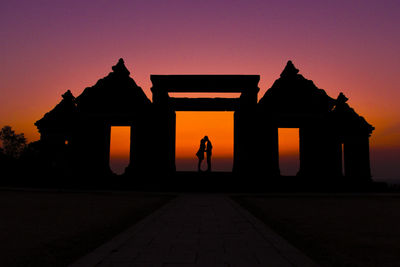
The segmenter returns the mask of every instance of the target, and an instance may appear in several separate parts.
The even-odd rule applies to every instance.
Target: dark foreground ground
[[[173,198],[173,194],[159,193],[139,193],[125,192],[115,193],[107,192],[79,193],[67,192],[19,191],[1,190],[0,195],[0,266],[66,266],[110,239]],[[272,228],[275,231],[317,262],[323,266],[400,266],[400,194],[367,194],[282,194],[242,195],[236,194],[233,198]]]
[[[170,200],[173,196],[164,194],[126,193],[84,193],[9,191],[2,190],[0,194],[0,266],[66,266],[96,248]]]
[[[275,231],[317,262],[323,266],[400,266],[400,195],[315,195],[271,195],[234,197],[234,199],[271,227]]]

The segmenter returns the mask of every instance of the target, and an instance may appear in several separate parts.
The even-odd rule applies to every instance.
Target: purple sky
[[[325,89],[330,96],[335,97],[342,91],[350,98],[349,104],[377,128],[371,139],[373,173],[379,177],[399,177],[400,135],[400,114],[398,104],[400,97],[399,67],[400,55],[400,1],[230,1],[153,1],[22,1],[2,1],[0,12],[1,41],[0,46],[0,125],[8,124],[20,132],[25,132],[30,142],[39,138],[33,123],[58,102],[62,93],[69,89],[76,95],[108,73],[120,57],[124,58],[131,75],[151,99],[149,74],[221,73],[238,74],[261,74],[259,99],[278,77],[287,60],[291,59],[305,77],[314,81],[318,87]]]

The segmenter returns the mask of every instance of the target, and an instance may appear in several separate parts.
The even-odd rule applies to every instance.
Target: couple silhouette
[[[206,153],[207,167],[207,172],[210,172],[211,170],[211,161],[212,149],[212,145],[209,139],[208,140],[208,136],[204,136],[204,137],[200,142],[200,147],[196,154],[196,155],[198,158],[198,171],[201,172],[201,164],[204,159],[204,153]]]

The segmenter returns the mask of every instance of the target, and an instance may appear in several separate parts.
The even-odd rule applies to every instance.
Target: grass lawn
[[[5,191],[0,191],[0,266],[66,266],[110,239],[170,200],[174,196],[137,193],[83,193],[51,192]]]
[[[400,196],[390,195],[300,195],[265,195],[263,196],[235,196],[235,200],[268,225],[279,234],[317,262],[323,266],[400,266]]]

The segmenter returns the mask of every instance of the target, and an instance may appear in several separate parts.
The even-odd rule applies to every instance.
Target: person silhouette
[[[204,153],[206,149],[206,144],[205,146],[206,140],[202,139],[201,139],[200,143],[200,147],[196,154],[196,155],[198,158],[198,171],[201,172],[201,164],[204,159]]]
[[[203,139],[205,140],[206,144],[206,150],[205,148],[207,159],[207,171],[210,172],[211,172],[212,167],[211,164],[212,148],[212,144],[208,137],[209,136],[205,136]]]

